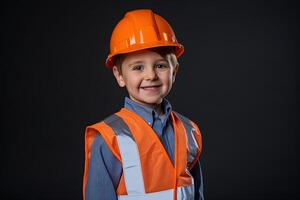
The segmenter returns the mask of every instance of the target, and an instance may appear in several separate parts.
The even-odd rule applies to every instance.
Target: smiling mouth
[[[141,87],[141,89],[148,90],[155,90],[160,87],[162,86],[160,85],[155,85],[153,86],[147,86]]]

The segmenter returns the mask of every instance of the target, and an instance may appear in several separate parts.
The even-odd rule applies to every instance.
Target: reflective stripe
[[[105,124],[109,125],[112,128],[116,135],[124,134],[128,136],[133,140],[135,140],[134,139],[127,125],[123,120],[123,119],[118,116],[114,114],[110,116],[103,120]]]
[[[124,178],[127,194],[134,195],[145,194],[144,182],[142,172],[137,144],[136,144],[132,135],[127,125],[123,120],[123,119],[116,115],[112,115],[104,120],[105,123],[112,127],[116,135],[122,161],[122,166],[123,170]]]
[[[177,199],[180,200],[194,200],[194,193],[195,195],[194,188],[194,182],[192,177],[192,185],[188,186],[180,187],[177,188]]]
[[[120,195],[118,196],[118,200],[173,200],[173,189],[169,189],[171,190],[166,190],[152,193],[148,193],[139,195]],[[177,188],[177,199],[180,200],[194,200],[194,186],[192,185],[188,186],[180,187]]]
[[[192,163],[196,156],[199,148],[195,138],[194,133],[195,130],[192,125],[189,119],[178,113],[174,111],[173,111],[180,119],[183,123],[184,126],[187,133],[188,143],[188,148],[189,152],[188,159],[188,164]]]
[[[126,135],[121,134],[117,136],[117,139],[119,147],[122,160],[122,164],[124,177],[127,193],[129,195],[141,194],[145,194],[144,184],[142,172],[139,155],[138,150],[138,148],[136,144],[131,138]]]

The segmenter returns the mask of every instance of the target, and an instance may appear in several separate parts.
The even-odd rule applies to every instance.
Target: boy
[[[126,87],[129,97],[125,98],[124,108],[100,122],[91,126],[87,127],[85,138],[85,165],[83,189],[83,195],[86,200],[114,200],[118,199],[125,200],[140,200],[203,199],[203,187],[201,170],[199,159],[202,146],[200,132],[196,124],[180,114],[173,111],[171,105],[165,98],[170,91],[178,70],[177,58],[184,52],[183,46],[178,43],[171,27],[166,20],[149,10],[136,10],[126,13],[125,17],[117,24],[111,36],[110,53],[105,64],[111,69],[120,87]]]

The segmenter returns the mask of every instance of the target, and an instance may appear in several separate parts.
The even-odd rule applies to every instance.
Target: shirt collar
[[[137,114],[141,117],[152,127],[153,123],[153,122],[157,117],[158,119],[158,113],[156,113],[154,109],[143,105],[136,102],[127,97],[125,97],[125,100],[124,107],[133,112]],[[164,114],[164,115],[160,117],[161,120],[164,128],[168,119],[172,110],[172,108],[170,102],[166,99],[164,98],[162,102],[162,107]]]

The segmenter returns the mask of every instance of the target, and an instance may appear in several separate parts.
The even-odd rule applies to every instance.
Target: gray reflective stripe
[[[110,116],[103,120],[105,124],[109,125],[112,128],[116,135],[124,134],[128,136],[134,140],[134,139],[127,125],[123,120],[123,119],[118,116],[114,114]]]
[[[173,189],[169,189],[171,190],[166,190],[158,192],[142,194],[140,195],[120,195],[118,196],[118,200],[173,200]],[[180,187],[177,188],[177,199],[180,200],[194,200],[194,186],[192,185],[188,186]]]
[[[122,161],[122,165],[124,177],[125,184],[127,193],[132,195],[141,194],[145,194],[144,183],[142,173],[138,148],[130,131],[127,125],[123,120],[123,119],[116,115],[111,115],[103,121],[111,127],[116,135]]]
[[[193,161],[197,154],[198,150],[198,145],[194,136],[194,133],[195,129],[193,128],[191,123],[189,119],[178,113],[173,111],[181,120],[182,121],[187,133],[188,142],[189,152],[188,159],[188,163],[189,165]]]

